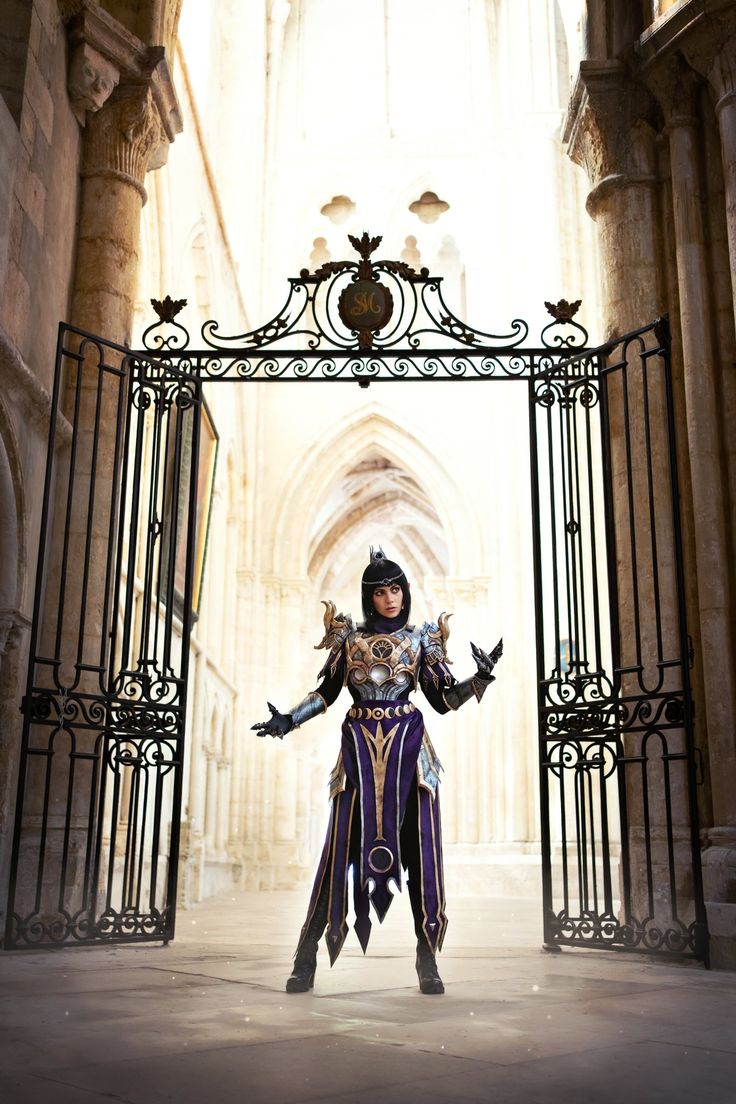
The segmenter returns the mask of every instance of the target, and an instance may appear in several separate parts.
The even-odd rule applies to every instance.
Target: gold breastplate
[[[346,679],[357,692],[361,700],[393,700],[405,693],[407,688],[416,689],[420,646],[419,633],[401,629],[397,634],[365,634],[358,632],[351,634],[346,645]]]

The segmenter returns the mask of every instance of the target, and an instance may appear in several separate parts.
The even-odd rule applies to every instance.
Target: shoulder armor
[[[449,619],[452,614],[444,612],[439,615],[438,622],[425,622],[420,629],[420,638],[427,662],[431,664],[438,662],[451,663],[447,656],[446,643],[449,636]]]
[[[354,628],[351,616],[336,612],[336,604],[330,601],[321,602],[325,606],[324,621],[324,635],[321,641],[315,646],[315,650],[326,649],[333,651],[340,648],[349,634]]]
[[[348,615],[336,612],[336,605],[332,601],[327,602],[323,601],[325,607],[324,622],[325,631],[322,640],[315,646],[315,650],[328,649],[329,654],[319,674],[320,679],[329,672],[334,675],[341,653],[344,642],[354,629],[352,618]]]

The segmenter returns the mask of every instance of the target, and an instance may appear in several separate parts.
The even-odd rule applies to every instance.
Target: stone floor
[[[411,951],[410,918],[405,894],[395,903],[383,928],[374,927],[370,954],[364,958],[351,934],[337,964],[330,971],[323,951],[314,994],[288,996],[282,991],[305,901],[304,893],[269,893],[220,898],[179,915],[177,939],[171,946],[83,949],[0,956],[0,1101],[4,1104],[205,1104],[295,1104],[301,1102],[388,1104],[475,1102],[493,1104],[665,1104],[736,1103],[736,975],[612,953],[540,951],[538,902],[454,899],[441,967],[447,994],[426,998],[417,991]]]

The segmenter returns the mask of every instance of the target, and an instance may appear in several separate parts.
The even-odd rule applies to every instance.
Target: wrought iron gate
[[[689,667],[668,328],[666,318],[600,349],[581,353],[541,371],[529,382],[532,460],[545,943],[551,949],[572,945],[684,954],[707,960],[707,930],[701,880]]]
[[[553,317],[537,347],[525,344],[529,327],[515,319],[504,336],[474,330],[446,308],[439,279],[400,262],[372,260],[381,238],[350,238],[361,260],[329,263],[291,280],[288,300],[278,316],[253,332],[225,338],[214,321],[202,326],[203,349],[189,349],[189,335],[176,318],[184,302],[153,302],[160,319],[144,336],[145,350],[135,353],[67,326],[60,327],[27,689],[6,938],[6,947],[171,938],[174,930],[196,518],[196,494],[203,387],[225,382],[412,382],[519,381],[529,392],[536,610],[545,942],[552,948],[564,943],[706,956],[706,932],[700,873],[669,361],[662,323],[593,352],[574,316],[577,304],[547,304]],[[70,422],[68,440],[59,441],[56,424],[62,410]]]
[[[200,381],[164,359],[151,359],[62,324],[59,333],[27,687],[23,707],[24,720],[6,939],[7,947],[171,939],[174,925],[192,588],[192,557],[201,402]],[[68,433],[59,440],[65,416]]]

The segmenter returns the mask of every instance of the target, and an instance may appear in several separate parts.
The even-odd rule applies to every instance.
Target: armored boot
[[[305,992],[313,988],[316,964],[318,941],[305,938],[300,945],[295,956],[293,970],[286,983],[286,993],[292,993]]]
[[[419,871],[416,865],[410,871],[408,882],[408,889],[414,921],[415,933],[417,937],[417,946],[416,967],[421,993],[429,995],[444,994],[444,986],[438,972],[435,955],[425,935],[423,928],[424,917],[421,898],[421,884]]]
[[[313,988],[316,968],[316,960],[319,940],[324,932],[327,922],[328,900],[327,886],[324,886],[313,915],[302,935],[295,954],[293,970],[286,983],[286,993],[297,993],[306,992]]]
[[[444,986],[438,971],[435,955],[423,934],[418,938],[417,945],[416,967],[421,993],[429,995],[439,995],[444,993]]]

